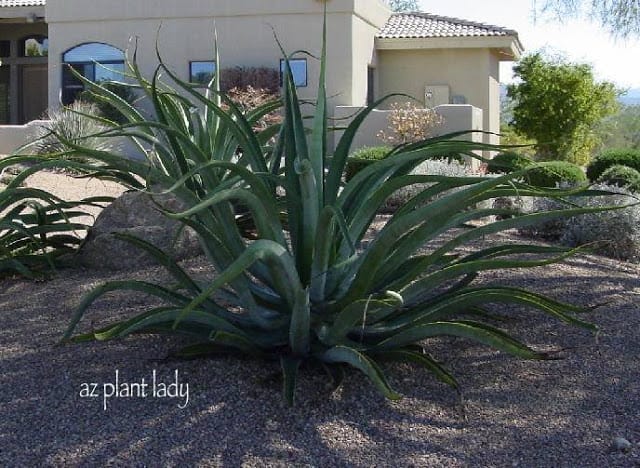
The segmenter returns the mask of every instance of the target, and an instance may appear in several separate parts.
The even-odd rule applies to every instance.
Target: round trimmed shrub
[[[388,154],[392,148],[388,146],[377,146],[373,147],[363,147],[353,152],[350,156],[346,166],[346,171],[345,178],[347,182],[353,178],[358,172],[366,167],[370,163],[367,161],[376,161],[384,159]]]
[[[500,174],[505,174],[524,169],[533,163],[533,160],[527,157],[514,152],[504,152],[497,155],[487,163],[487,173]]]
[[[439,159],[433,160],[426,160],[412,170],[410,174],[419,175],[437,175],[449,177],[465,177],[469,176],[469,168],[465,164],[455,160]],[[386,201],[382,209],[383,212],[393,212],[405,205],[411,199],[429,187],[434,183],[420,183],[401,188],[394,192]],[[460,189],[456,188],[429,199],[425,203]]]
[[[594,158],[587,167],[587,177],[593,182],[597,181],[600,176],[609,168],[616,165],[623,165],[634,169],[640,172],[640,150],[632,149],[612,149],[603,152]]]
[[[581,167],[569,162],[563,161],[553,161],[531,168],[526,175],[526,181],[531,185],[539,187],[553,188],[560,184],[577,185],[587,182],[587,178]]]
[[[595,185],[593,189],[614,192],[621,192],[614,195],[575,200],[580,206],[597,207],[624,206],[625,208],[585,214],[571,218],[567,223],[560,242],[570,246],[575,246],[591,244],[595,252],[611,257],[628,261],[636,262],[640,261],[640,206],[633,204],[637,201],[629,191],[607,185]]]
[[[640,192],[640,172],[637,170],[627,166],[619,165],[614,165],[607,169],[597,180],[599,183],[626,188],[631,191]]]

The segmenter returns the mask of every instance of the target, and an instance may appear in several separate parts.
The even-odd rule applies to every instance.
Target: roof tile
[[[0,0],[0,8],[7,7],[19,7],[38,6],[42,6],[46,5],[46,0]]]
[[[427,13],[398,13],[392,15],[386,24],[378,34],[378,38],[386,39],[415,38],[460,37],[495,36],[517,36],[517,32],[506,28],[454,18],[435,15]]]

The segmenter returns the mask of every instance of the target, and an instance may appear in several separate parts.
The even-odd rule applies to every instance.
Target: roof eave
[[[513,61],[519,59],[524,49],[518,37],[509,35],[510,36],[455,36],[420,38],[376,38],[375,45],[377,50],[405,50],[428,49],[465,48],[484,48],[495,49],[498,51],[501,61]]]
[[[10,22],[27,22],[27,19],[34,15],[39,18],[45,18],[45,6],[12,6],[10,7],[0,7],[0,19],[5,20],[13,20]]]

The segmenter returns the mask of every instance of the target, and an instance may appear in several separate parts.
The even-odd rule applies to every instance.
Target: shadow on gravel
[[[117,342],[56,346],[70,316],[70,306],[85,289],[88,280],[80,271],[47,283],[8,281],[0,291],[0,366],[0,466],[90,466],[95,465],[240,466],[374,466],[632,466],[638,459],[640,399],[640,353],[638,295],[627,293],[640,287],[633,275],[616,273],[615,267],[578,261],[571,271],[555,270],[544,278],[524,273],[485,276],[485,280],[529,287],[585,304],[610,300],[610,304],[588,316],[603,329],[597,341],[589,332],[560,324],[537,313],[503,309],[500,326],[544,350],[565,348],[563,360],[524,362],[461,340],[444,338],[427,342],[427,348],[458,376],[464,391],[464,401],[424,370],[404,365],[389,369],[390,381],[406,397],[398,402],[386,402],[359,373],[350,374],[342,389],[332,394],[325,376],[312,370],[302,372],[295,408],[288,408],[281,399],[277,364],[229,358],[190,361],[162,361],[169,351],[181,343],[177,338],[142,336]],[[151,382],[155,370],[157,383],[178,383],[190,385],[188,405],[183,398],[137,397],[108,398],[104,410],[106,385],[114,382],[117,369],[121,383]],[[114,318],[140,312],[147,303],[142,297],[113,296],[98,303],[85,326],[98,326]],[[629,439],[635,446],[629,453],[609,453],[610,440],[618,434]],[[96,383],[96,398],[79,396],[84,384]],[[155,269],[144,274],[159,275]]]

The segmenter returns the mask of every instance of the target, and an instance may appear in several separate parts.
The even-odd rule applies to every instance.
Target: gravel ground
[[[158,268],[116,274],[78,269],[62,271],[47,283],[10,279],[0,283],[0,466],[427,466],[496,466],[567,467],[640,466],[640,359],[640,272],[638,266],[594,256],[585,256],[554,267],[541,267],[529,271],[484,274],[483,282],[525,286],[578,304],[608,303],[588,315],[602,329],[596,339],[584,330],[564,326],[537,313],[517,309],[503,310],[504,328],[539,349],[563,349],[561,361],[526,362],[459,339],[437,339],[426,342],[429,350],[448,364],[463,386],[464,400],[423,370],[406,365],[387,369],[393,386],[406,397],[398,402],[385,401],[359,373],[350,374],[341,390],[331,394],[324,376],[312,368],[301,373],[296,406],[289,410],[281,399],[276,365],[232,358],[191,361],[166,361],[165,356],[182,343],[175,337],[140,336],[116,342],[57,345],[79,298],[95,284],[106,280],[130,278],[166,280],[164,272]],[[189,398],[109,398],[104,410],[104,393],[114,381],[117,370],[121,382],[149,382],[155,370],[158,383],[178,382],[189,387]],[[97,302],[83,323],[84,330],[142,311],[152,302],[146,297],[118,293]],[[196,275],[210,272],[203,257],[187,261],[184,266]],[[620,435],[632,443],[628,452],[611,450],[612,440]],[[81,397],[80,391],[96,383],[96,397]],[[498,237],[501,242],[511,239],[508,233]]]

